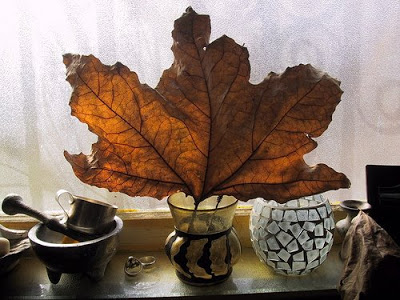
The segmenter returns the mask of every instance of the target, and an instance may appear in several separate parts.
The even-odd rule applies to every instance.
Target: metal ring
[[[155,257],[153,256],[146,256],[139,258],[140,263],[142,264],[143,268],[147,268],[153,265],[156,261]]]
[[[141,272],[143,268],[143,264],[136,258],[132,256],[129,256],[128,259],[125,264],[124,268],[124,272],[129,276],[135,276]]]

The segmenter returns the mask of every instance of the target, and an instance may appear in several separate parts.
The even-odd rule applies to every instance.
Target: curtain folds
[[[347,175],[353,183],[351,189],[329,192],[328,197],[332,200],[351,199],[365,199],[365,164],[399,164],[400,132],[400,51],[400,2],[387,0],[354,2],[342,1],[259,1],[194,1],[44,1],[33,1],[3,1],[0,17],[0,116],[2,124],[0,128],[0,190],[2,199],[10,192],[18,193],[30,204],[41,210],[59,209],[53,197],[58,189],[63,188],[78,194],[105,200],[124,208],[154,208],[166,205],[153,199],[136,199],[83,184],[74,175],[70,166],[64,159],[63,151],[88,153],[96,137],[87,130],[87,126],[71,116],[68,104],[71,90],[65,79],[65,70],[62,60],[63,53],[93,54],[107,64],[121,62],[137,73],[141,82],[155,87],[164,69],[168,69],[174,60],[171,51],[173,22],[191,5],[198,14],[210,14],[212,31],[211,41],[225,34],[248,47],[252,72],[251,82],[258,83],[271,71],[281,73],[289,66],[307,62],[340,80],[344,93],[328,130],[318,140],[319,147],[305,157],[310,165],[322,162]]]

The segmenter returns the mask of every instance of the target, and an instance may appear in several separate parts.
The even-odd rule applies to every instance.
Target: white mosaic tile
[[[317,225],[316,224],[314,231],[315,236],[318,236],[319,237],[324,235],[324,231],[323,224],[321,223]]]
[[[330,227],[331,230],[335,229],[335,223],[333,217],[332,216],[328,219],[330,219],[331,226]]]
[[[267,252],[268,258],[269,260],[274,261],[280,261],[280,259],[277,254],[277,253],[273,251],[269,251]]]
[[[287,262],[289,260],[290,256],[291,256],[289,252],[288,253],[285,249],[281,249],[277,255],[284,261]]]
[[[278,225],[275,221],[272,221],[267,227],[267,231],[272,234],[275,234],[279,232],[280,230],[279,226]]]
[[[327,256],[328,255],[324,255],[320,257],[320,259],[319,263],[321,264],[326,260]]]
[[[291,235],[286,233],[287,232],[281,231],[276,235],[276,237],[279,241],[284,248],[293,238]]]
[[[297,222],[297,216],[295,211],[293,210],[287,210],[284,212],[283,221],[296,222]]]
[[[290,222],[282,221],[283,222],[279,222],[278,225],[280,228],[286,232],[287,232],[291,225],[290,226]]]
[[[318,212],[321,217],[322,218],[326,218],[327,216],[327,211],[325,206],[322,206],[317,208]]]
[[[307,221],[308,219],[308,211],[306,210],[297,210],[297,215],[298,221]]]
[[[266,251],[268,250],[267,243],[265,240],[259,240],[259,245],[262,251]]]
[[[298,201],[296,198],[295,200],[291,200],[286,203],[286,206],[289,207],[298,207]]]
[[[309,220],[312,221],[319,221],[320,219],[319,215],[316,209],[310,209],[309,212]]]
[[[278,221],[282,221],[283,217],[283,210],[277,209],[273,209],[272,212],[272,220]]]
[[[329,231],[327,231],[326,234],[326,242],[328,243],[332,240],[333,236],[333,234]]]
[[[296,238],[300,235],[302,231],[302,227],[297,223],[296,223],[292,225],[291,224],[290,231],[294,234],[292,235]]]
[[[265,218],[270,218],[271,214],[271,208],[267,206],[265,206],[262,210],[261,215]]]
[[[320,255],[321,257],[328,254],[328,253],[330,249],[328,244],[327,246],[323,247],[320,251]]]
[[[304,262],[293,262],[292,267],[292,269],[293,271],[302,270],[306,268],[306,263]]]
[[[311,269],[309,270],[316,268],[318,265],[319,267],[319,260],[316,260],[310,263],[306,266],[306,269]]]
[[[259,215],[261,212],[263,208],[263,205],[261,201],[256,200],[253,206],[253,210],[252,208],[254,214],[257,215]]]
[[[302,245],[302,247],[303,249],[309,251],[307,250],[312,250],[314,245],[314,241],[311,239],[309,240]]]
[[[281,248],[278,243],[275,237],[273,236],[269,238],[268,238],[266,243],[267,243],[269,249],[272,250],[279,250]]]
[[[289,264],[285,262],[277,262],[276,267],[278,268],[276,269],[287,270],[291,270],[291,268]]]
[[[289,243],[286,247],[287,251],[291,253],[294,252],[295,252],[299,249],[298,244],[295,238],[294,240]]]
[[[300,198],[299,201],[299,206],[301,207],[305,207],[305,208],[309,206],[309,200],[308,200],[304,198]]]
[[[320,203],[324,201],[324,196],[323,198],[322,194],[317,194],[313,196],[314,200],[318,201]]]
[[[254,226],[258,223],[259,217],[260,216],[256,215],[252,214],[251,219],[250,217],[251,222],[250,222],[252,226]]]
[[[331,240],[328,244],[329,247],[331,248],[333,244],[334,239],[331,239]]]
[[[259,219],[257,224],[256,227],[260,227],[263,228],[267,226],[268,220],[266,218],[260,217],[260,219]]]
[[[325,243],[325,238],[315,238],[314,241],[315,241],[315,245],[317,249],[322,249],[324,247]]]
[[[260,254],[262,260],[265,261],[267,260],[267,258],[265,254],[265,252],[261,251]]]
[[[259,239],[264,239],[267,235],[268,233],[263,229],[265,228],[259,228],[258,233]]]
[[[249,231],[251,232],[251,236],[253,236],[253,238],[257,239],[258,237],[258,229],[255,227],[254,227]]]
[[[319,257],[319,250],[310,250],[312,251],[307,251],[306,254],[308,264],[309,264],[315,260]]]
[[[269,206],[273,207],[277,207],[279,205],[275,200],[271,200],[267,202]]]
[[[330,215],[332,211],[331,205],[328,203],[326,206],[328,215]]]
[[[276,266],[274,262],[272,261],[267,260],[267,262],[266,260],[267,264],[273,268],[277,267]]]
[[[302,245],[307,241],[310,239],[310,238],[307,232],[305,231],[303,231],[299,236],[297,239],[300,244],[301,245]]]
[[[302,251],[293,255],[293,261],[303,261],[305,260],[304,255],[304,251]]]
[[[315,226],[316,226],[314,222],[304,222],[303,227],[306,230],[310,232],[314,231]]]
[[[326,228],[328,230],[332,229],[331,228],[331,219],[329,218],[325,218],[324,221],[324,228]]]

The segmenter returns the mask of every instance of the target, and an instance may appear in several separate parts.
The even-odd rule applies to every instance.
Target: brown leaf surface
[[[351,186],[345,174],[337,172],[323,164],[311,167],[304,162],[303,155],[314,149],[318,144],[311,138],[320,136],[327,128],[342,93],[338,81],[308,65],[301,65],[288,69],[280,75],[271,72],[264,81],[257,85],[249,84],[250,68],[247,49],[235,43],[231,38],[224,36],[209,44],[210,21],[208,16],[198,14],[189,8],[186,13],[176,21],[172,34],[174,41],[172,48],[175,60],[171,67],[164,72],[156,89],[140,83],[137,75],[119,62],[112,66],[103,65],[95,56],[64,55],[64,62],[67,68],[67,79],[73,88],[70,104],[73,115],[86,124],[99,138],[90,155],[65,153],[66,159],[70,162],[77,177],[86,183],[135,196],[140,195],[161,198],[178,190],[193,195],[197,202],[211,195],[230,194],[242,200],[261,197],[281,202],[298,197]]]

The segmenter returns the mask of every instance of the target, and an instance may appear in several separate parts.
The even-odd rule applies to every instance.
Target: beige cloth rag
[[[342,243],[341,256],[344,261],[344,268],[338,288],[342,298],[346,300],[355,299],[400,299],[400,248],[383,228],[376,223],[370,216],[361,211],[354,219]]]

